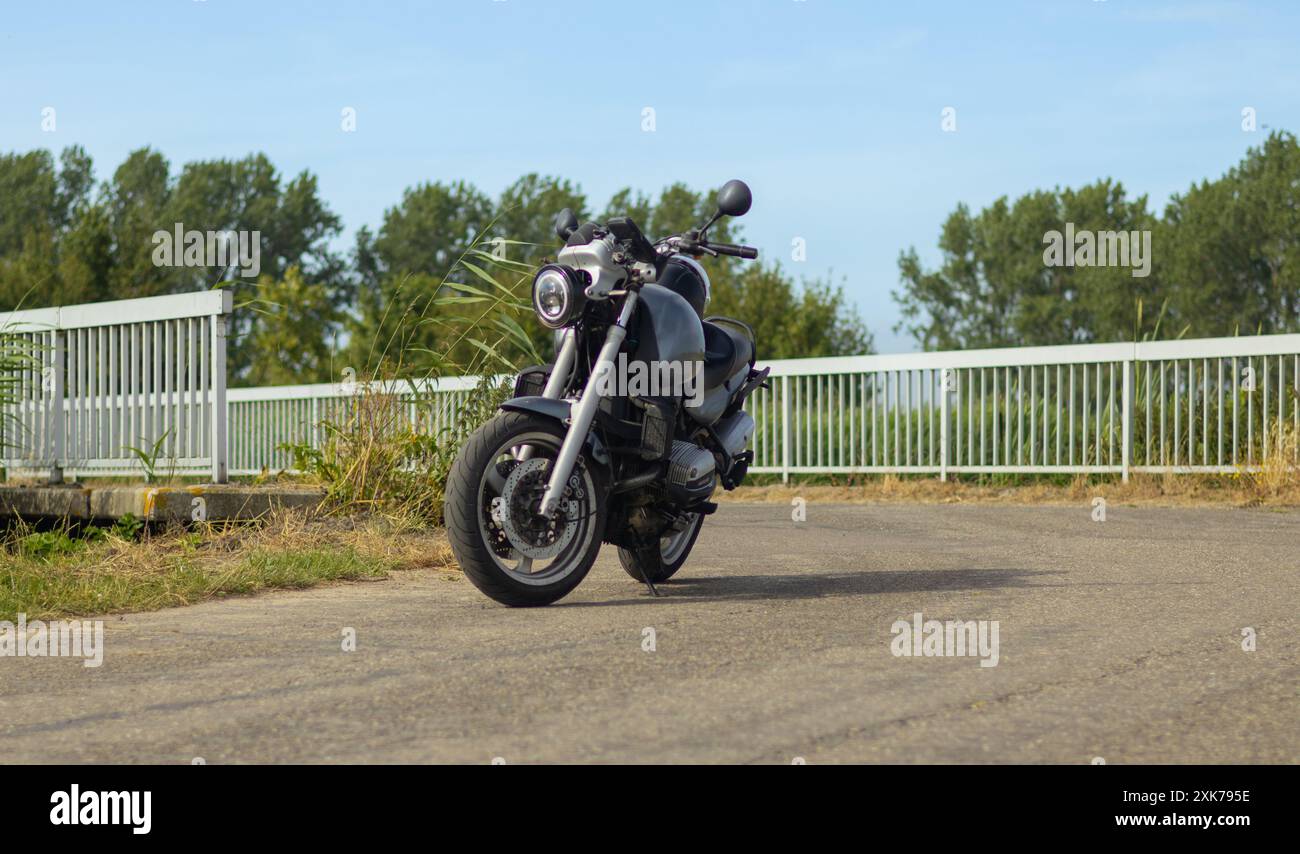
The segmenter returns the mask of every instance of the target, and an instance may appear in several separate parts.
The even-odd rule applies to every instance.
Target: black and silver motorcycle
[[[739,320],[704,316],[710,284],[698,256],[758,257],[753,247],[709,242],[708,231],[722,216],[740,217],[750,209],[752,194],[742,181],[730,181],[717,193],[717,213],[701,228],[650,242],[630,217],[581,225],[567,208],[556,217],[556,232],[564,243],[555,263],[542,265],[534,279],[531,298],[539,320],[557,333],[555,363],[523,370],[503,411],[471,435],[450,472],[444,516],[454,554],[470,580],[489,597],[510,606],[545,605],[560,599],[582,582],[604,541],[617,546],[624,570],[652,591],[684,565],[706,517],[718,508],[710,499],[719,483],[730,490],[742,482],[754,454],[748,448],[756,423],[742,408],[746,398],[766,381],[767,369],[755,370],[756,345],[752,328]]]

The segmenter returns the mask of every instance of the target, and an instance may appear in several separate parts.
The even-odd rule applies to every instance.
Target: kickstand
[[[650,580],[643,564],[641,568],[642,579],[648,588],[651,595],[657,598],[660,596],[654,584]]]

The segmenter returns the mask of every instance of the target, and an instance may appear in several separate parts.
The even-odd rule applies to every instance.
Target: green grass
[[[383,577],[400,562],[344,542],[300,544],[288,538],[244,545],[215,541],[196,534],[154,538],[152,542],[131,542],[107,535],[97,541],[71,537],[64,530],[25,535],[11,543],[9,550],[0,556],[0,619],[14,621],[19,612],[34,620],[147,610],[190,604],[225,595],[244,595],[271,589],[303,588],[326,582]]]

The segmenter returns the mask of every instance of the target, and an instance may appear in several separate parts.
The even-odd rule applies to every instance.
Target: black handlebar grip
[[[711,243],[707,246],[721,254],[747,259],[754,259],[758,257],[758,250],[753,247],[739,245]]]

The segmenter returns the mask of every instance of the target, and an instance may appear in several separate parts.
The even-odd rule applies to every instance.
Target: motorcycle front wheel
[[[471,434],[450,471],[445,501],[444,519],[453,553],[469,580],[487,596],[507,606],[535,606],[553,603],[572,591],[591,569],[600,547],[606,512],[604,486],[599,475],[581,456],[569,479],[553,520],[536,515],[553,465],[566,434],[553,420],[531,414],[505,411]]]

